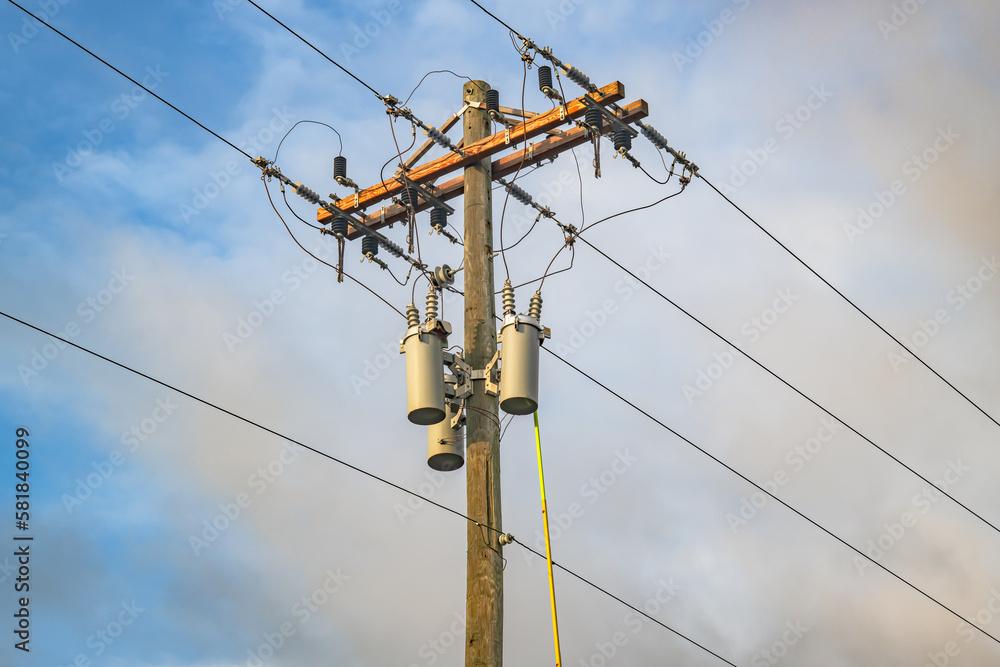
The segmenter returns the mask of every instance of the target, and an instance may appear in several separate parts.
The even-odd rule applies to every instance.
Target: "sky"
[[[558,254],[542,292],[546,347],[655,418],[656,422],[550,354],[541,354],[539,411],[554,559],[680,633],[671,633],[564,571],[555,575],[563,665],[648,665],[991,665],[999,659],[1000,596],[1000,355],[999,200],[1000,8],[992,2],[634,2],[486,0],[485,7],[601,85],[622,81],[627,101],[646,100],[650,123],[699,166],[701,174],[676,198],[599,223],[583,238],[685,310],[673,306],[583,242]],[[0,496],[4,517],[0,569],[4,665],[237,667],[329,664],[419,667],[463,665],[466,520],[233,417],[237,415],[464,513],[464,472],[435,473],[426,466],[426,433],[406,420],[405,364],[398,347],[406,322],[383,302],[301,251],[271,207],[258,170],[243,155],[5,2],[0,9],[0,311],[143,373],[146,378],[0,317]],[[332,180],[332,158],[341,153],[361,187],[377,183],[413,138],[408,122],[391,123],[377,97],[244,0],[155,3],[28,0],[24,5],[239,148],[274,159],[284,174],[323,195],[349,193]],[[406,105],[427,124],[440,125],[461,108],[463,77],[486,80],[508,107],[550,109],[503,27],[467,0],[295,1],[260,4],[382,94],[405,99],[429,71]],[[662,186],[614,155],[604,139],[598,180],[589,143],[518,179],[519,185],[577,228],[677,192],[678,176]],[[545,563],[516,544],[504,547],[504,655],[508,665],[554,664]],[[501,440],[503,529],[534,549],[544,550],[531,417],[515,417]],[[565,241],[557,226],[544,220],[494,268],[517,285],[540,278]],[[426,294],[427,284],[382,252],[399,283],[346,247],[345,270],[400,310]],[[534,211],[494,191],[495,243],[510,245],[530,229]],[[14,537],[29,535],[30,653],[15,648],[20,598]],[[272,181],[271,198],[299,242],[320,258],[335,258],[337,249],[292,215]],[[433,235],[422,212],[417,219],[424,262],[459,266],[461,249]],[[653,178],[667,175],[655,148],[639,136],[632,152]],[[29,484],[29,529],[15,528],[17,483]],[[462,342],[462,299],[449,295],[442,311]],[[27,449],[28,482],[17,479],[19,428]],[[288,192],[290,208],[309,221],[316,207]],[[515,290],[524,313],[535,283]],[[709,181],[754,219],[758,227],[708,185]],[[405,245],[398,225],[385,234]]]

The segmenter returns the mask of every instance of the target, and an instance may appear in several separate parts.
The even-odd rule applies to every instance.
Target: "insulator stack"
[[[376,239],[376,243],[380,245],[386,249],[389,253],[396,257],[402,257],[404,253],[402,248],[393,242],[387,239],[381,240]]]
[[[538,82],[540,91],[547,95],[552,91],[553,84],[552,69],[546,65],[538,66]]]
[[[542,298],[539,291],[535,291],[537,292],[531,297],[529,307],[528,316],[538,320],[540,319],[540,314],[542,306]]]
[[[419,312],[412,301],[407,307],[406,311],[407,323],[408,327],[414,326],[418,326],[420,323],[419,316]]]
[[[604,119],[602,111],[598,108],[589,106],[585,114],[585,122],[595,133],[599,134],[603,128]]]
[[[515,199],[524,204],[529,206],[533,206],[533,199],[525,190],[513,183],[509,183],[506,187],[510,193]]]
[[[430,221],[431,227],[439,232],[443,231],[447,223],[447,212],[444,208],[436,207],[430,210]]]
[[[659,149],[666,150],[668,146],[668,142],[666,138],[654,128],[650,125],[639,122],[638,124],[641,132],[645,137]]]
[[[456,146],[452,143],[448,137],[435,127],[431,126],[424,126],[425,131],[429,138],[441,146],[450,150],[458,150]]]
[[[407,186],[402,190],[403,199],[403,203],[415,212],[419,203],[419,190],[413,186]]]
[[[293,186],[299,196],[313,204],[319,204],[320,200],[320,196],[314,191],[298,182],[294,182]]]
[[[495,89],[490,89],[485,92],[486,109],[491,115],[500,113],[499,105],[499,91]]]
[[[502,291],[503,309],[504,315],[516,313],[515,297],[514,290],[509,279],[505,281]]]
[[[341,179],[345,179],[347,176],[347,159],[343,156],[336,156],[334,159],[334,179],[339,182]]]
[[[628,130],[622,129],[617,129],[614,134],[614,146],[616,151],[621,152],[630,150],[632,147],[632,137]]]
[[[566,76],[572,81],[585,89],[590,90],[593,85],[589,77],[575,67],[567,63],[563,63],[563,70]]]
[[[331,232],[338,238],[345,238],[348,232],[349,224],[349,218],[343,214],[338,214],[332,219],[331,228]]]
[[[425,301],[426,309],[426,318],[429,322],[438,319],[438,294],[432,287],[428,293]]]
[[[362,238],[362,243],[361,248],[363,256],[370,259],[374,257],[378,254],[378,248],[379,244],[377,239],[373,236],[367,235]]]

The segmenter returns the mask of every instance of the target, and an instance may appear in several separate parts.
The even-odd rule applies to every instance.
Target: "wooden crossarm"
[[[462,168],[505,150],[511,145],[517,145],[556,128],[572,119],[582,116],[586,111],[587,107],[580,97],[566,103],[566,117],[561,119],[562,105],[510,128],[509,144],[506,129],[464,148],[465,156],[450,153],[411,170],[407,174],[410,179],[421,184],[433,183],[448,173]],[[393,178],[360,191],[357,197],[349,195],[334,205],[346,212],[356,213],[390,198],[402,189],[401,184]],[[604,105],[624,99],[624,84],[615,82],[600,89],[598,93],[587,95]],[[322,224],[327,222],[331,215],[328,211],[320,209],[316,219]]]
[[[552,159],[561,153],[589,141],[590,137],[586,129],[579,127],[575,127],[564,132],[502,157],[492,162],[492,177],[504,177],[514,174],[521,165],[522,171],[544,160]],[[375,230],[406,219],[409,213],[407,209],[396,204],[386,207],[384,221],[380,210],[366,217],[364,221]],[[439,199],[447,200],[464,194],[464,176],[459,176],[431,189]],[[624,113],[623,120],[630,123],[648,117],[648,104],[641,99],[623,107]],[[351,226],[348,239],[356,239],[362,234]],[[614,126],[606,122],[603,129],[605,133],[612,131]],[[427,202],[421,200],[418,210],[422,210],[428,207]]]

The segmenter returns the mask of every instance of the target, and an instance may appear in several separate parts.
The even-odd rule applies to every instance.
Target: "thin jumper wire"
[[[556,599],[555,593],[549,524],[549,517],[547,511],[547,503],[545,489],[543,463],[540,435],[538,414],[536,409],[533,414],[539,476],[541,503],[541,509],[543,517],[546,556],[553,628],[553,634],[555,657],[555,667],[560,667],[562,663],[559,635]]]
[[[506,260],[505,249],[503,243],[503,226],[506,208],[511,193],[509,187],[507,189],[501,213],[499,228],[500,255],[503,263],[507,280],[511,279],[510,278],[509,268]],[[521,101],[521,108],[525,109],[525,94],[527,74],[527,61],[522,60],[524,74],[522,82]],[[520,172],[524,165],[527,156],[527,152],[522,150],[522,156],[514,175],[510,182],[513,184],[517,179]],[[527,120],[527,116],[522,119],[523,131],[526,132]]]
[[[318,262],[337,271],[336,267],[317,257],[303,246],[294,235],[283,218],[278,211],[271,197],[266,181],[264,181],[264,185],[267,196],[272,208],[295,243],[300,249]],[[387,305],[394,311],[406,320],[405,314],[368,286],[342,270],[341,274],[367,290]]]
[[[1000,427],[1000,422],[933,368],[918,355],[863,310],[854,302],[821,275],[789,248],[722,192],[699,172],[694,173],[759,229],[776,243],[810,272],[898,345],[907,351],[916,360],[974,407],[994,424]]]
[[[72,44],[148,93],[168,106],[172,109],[245,156],[250,160],[254,159],[251,155],[189,115],[128,75],[93,52],[29,11],[13,0],[7,0],[13,5]]]

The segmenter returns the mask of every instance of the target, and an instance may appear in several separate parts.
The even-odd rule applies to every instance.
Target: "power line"
[[[709,181],[697,168],[692,168],[692,173],[701,179],[763,232],[820,280],[898,345],[907,351],[922,365],[941,380],[998,427],[1000,427],[1000,422],[932,367],[915,352],[905,345],[896,337],[869,315],[854,302],[816,271],[808,264]],[[526,40],[523,36],[502,20],[488,10],[475,0],[469,0],[474,4],[521,39]],[[667,148],[676,157],[684,155]],[[649,126],[643,126],[639,122],[640,126],[649,130]]]
[[[237,146],[203,124],[127,74],[93,52],[34,14],[13,0],[7,1],[34,19],[100,62],[162,102],[223,142],[244,155],[252,161],[253,157]]]
[[[995,531],[1000,533],[1000,529],[995,525],[951,495],[885,449],[877,444],[859,431],[773,371],[748,353],[736,345],[703,321],[675,302],[583,237],[578,234],[577,238],[627,274],[645,286],[655,294],[703,327],[722,341],[736,350],[759,367],[813,405],[843,425],[855,434],[884,454],[918,478],[932,487],[980,520]]]
[[[330,460],[440,509],[444,510],[473,524],[502,534],[502,532],[475,520],[460,512],[413,491],[407,489],[378,475],[308,445],[298,440],[177,387],[50,332],[0,310],[0,315],[12,321],[81,351],[119,368],[179,394],[201,404]],[[670,627],[579,574],[561,565],[554,563],[557,567],[637,612],[651,621],[674,633],[716,657],[731,665],[732,663],[678,631]],[[510,536],[511,540],[535,555],[539,555],[537,551]]]
[[[253,0],[248,0],[248,2],[258,9],[319,54],[324,58],[347,74],[374,94],[381,100],[385,99],[377,91],[364,81],[331,58],[318,48],[295,31],[259,5]]]
[[[695,173],[710,187],[803,266],[897,344],[908,352],[926,368],[996,425],[1000,428],[1000,422],[933,368],[912,350],[905,345],[895,336],[875,320],[854,302],[821,275],[727,196],[699,172]]]
[[[681,434],[651,414],[570,362],[553,352],[548,348],[543,347],[549,354],[559,360],[658,425],[770,497],[797,515],[895,578],[957,618],[973,627],[1000,644],[1000,639],[980,627],[890,569],[869,556],[814,520],[775,495],[734,468]]]
[[[485,7],[475,0],[469,0],[474,4],[491,17],[505,27],[519,38],[523,39],[522,35],[508,24],[491,12],[485,8]]]
[[[647,613],[580,575],[568,569],[557,562],[553,560],[553,566],[557,567],[561,570],[574,577],[643,616],[656,624],[668,630],[729,665],[736,667],[734,663],[723,657],[717,653],[652,617]],[[515,538],[514,541],[531,553],[544,560],[547,558],[531,547]]]
[[[405,319],[406,315],[387,300],[364,283],[345,272],[342,268],[336,267],[317,257],[303,246],[294,235],[283,218],[278,211],[271,197],[266,181],[265,180],[264,185],[270,205],[297,246],[316,261],[333,269],[338,270],[339,274],[348,278],[368,291],[388,306],[395,312]],[[282,187],[282,192],[284,197],[284,191]]]

